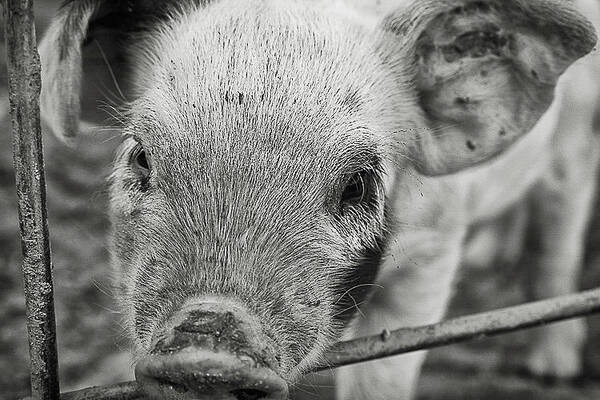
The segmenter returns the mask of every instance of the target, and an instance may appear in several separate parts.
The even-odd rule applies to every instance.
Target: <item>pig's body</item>
[[[431,323],[440,320],[451,295],[454,273],[460,262],[489,263],[497,252],[517,252],[522,240],[527,219],[537,227],[542,250],[538,264],[533,266],[531,292],[534,297],[545,298],[569,293],[577,289],[585,233],[591,213],[597,182],[600,139],[596,120],[600,112],[600,59],[596,52],[573,65],[558,82],[556,100],[528,135],[498,157],[483,165],[442,177],[428,177],[413,171],[395,172],[403,175],[396,180],[403,183],[392,209],[401,227],[392,240],[375,287],[372,303],[361,307],[364,318],[358,319],[349,336],[376,334],[386,328]],[[399,385],[408,394],[416,381],[415,373],[425,354],[421,353],[371,363],[372,370],[364,372],[365,365],[342,369],[338,381],[338,392],[341,398],[387,399],[396,398]],[[570,321],[544,328],[527,361],[527,367],[535,374],[568,377],[576,375],[581,369],[580,355],[585,336],[581,321]],[[577,1],[577,7],[599,27],[600,21],[600,4],[596,1]],[[473,229],[485,232],[485,243],[473,244],[484,259],[469,259],[468,234]],[[517,208],[519,213],[508,232],[495,227],[496,223],[511,208]],[[350,6],[361,11],[347,13],[357,20],[369,7],[366,1],[357,0]],[[378,15],[387,13],[392,2],[378,2]],[[367,388],[388,386],[390,391],[381,390],[375,394]],[[364,20],[367,26],[378,18],[372,15]],[[515,254],[509,254],[507,260],[514,261]]]
[[[528,135],[501,156],[485,165],[445,177],[427,177],[412,172],[402,177],[403,186],[400,192],[411,196],[396,199],[394,208],[402,231],[394,236],[375,287],[373,303],[360,306],[361,317],[346,338],[376,334],[387,328],[427,324],[440,321],[451,296],[456,269],[463,262],[481,264],[496,260],[497,252],[509,252],[499,255],[501,261],[516,261],[525,235],[526,219],[538,224],[536,232],[549,236],[545,251],[531,277],[532,296],[539,299],[567,294],[577,290],[586,232],[596,192],[600,146],[597,128],[592,125],[597,111],[597,92],[588,93],[600,80],[600,74],[591,75],[588,67],[581,80],[581,69],[574,69],[565,81],[573,78],[580,85],[564,87],[557,100],[540,122]],[[420,353],[371,363],[371,373],[364,373],[367,364],[341,369],[337,387],[341,392],[340,398],[386,399],[395,397],[399,386],[403,385],[407,394],[415,386],[415,374],[424,356]],[[535,347],[527,360],[527,369],[540,376],[572,377],[581,372],[581,353],[585,339],[585,329],[581,321],[576,320],[544,327]],[[508,234],[503,225],[495,226],[508,210],[517,207]],[[476,230],[475,235],[486,235],[483,242],[471,243],[470,230]],[[389,392],[379,391],[374,396],[369,387],[391,387]],[[578,89],[582,88],[592,97],[582,96]],[[407,298],[419,299],[414,303],[406,302]],[[469,257],[473,250],[478,256]]]
[[[530,200],[540,204],[531,220],[543,222],[541,273],[535,284],[537,296],[551,296],[574,290],[584,231],[595,186],[598,146],[592,132],[597,88],[587,80],[597,72],[583,60],[560,85],[558,99],[547,112],[558,77],[572,62],[589,52],[595,40],[592,27],[562,2],[546,0],[501,2],[460,0],[421,0],[408,5],[398,1],[261,1],[207,0],[144,21],[129,52],[134,90],[125,121],[126,140],[117,158],[111,185],[111,209],[117,289],[138,357],[137,378],[153,397],[232,399],[284,399],[290,383],[318,360],[327,346],[344,334],[351,336],[379,333],[383,330],[438,321],[443,317],[468,232],[473,226],[491,222],[509,208]],[[77,131],[80,46],[88,34],[88,20],[112,14],[130,24],[137,6],[152,15],[153,9],[135,1],[129,9],[98,0],[69,3],[41,46],[46,86],[41,105],[47,122],[59,135],[71,136]],[[340,369],[338,387],[339,399],[403,399],[411,397],[424,352]],[[536,372],[565,376],[577,373],[583,327],[574,322],[547,328],[528,364]],[[360,306],[360,318],[349,319]]]

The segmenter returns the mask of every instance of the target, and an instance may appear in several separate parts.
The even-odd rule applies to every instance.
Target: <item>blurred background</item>
[[[73,147],[66,147],[49,135],[44,137],[48,198],[48,209],[53,255],[55,292],[61,386],[63,392],[93,385],[102,385],[132,379],[131,362],[127,353],[128,343],[122,338],[118,315],[110,293],[110,272],[106,239],[108,228],[106,182],[114,150],[120,141],[117,131],[105,130],[92,135],[81,136]],[[419,399],[513,399],[546,400],[569,399],[575,400],[600,399],[600,316],[588,318],[590,332],[585,358],[584,374],[575,381],[557,382],[530,377],[523,373],[523,358],[527,344],[536,337],[533,330],[434,350],[430,352],[420,383]],[[0,55],[0,187],[0,399],[14,399],[29,395],[29,362],[22,277],[20,268],[21,254],[12,163],[12,147],[6,91],[6,75],[4,41],[2,36]],[[456,316],[525,302],[524,290],[525,267],[463,269],[450,314]],[[106,65],[96,49],[86,67],[88,87],[84,90],[84,102],[90,110],[110,98],[116,90],[99,82],[108,82]],[[600,213],[596,212],[588,237],[585,271],[581,281],[581,289],[600,286]],[[332,399],[332,382],[328,373],[311,377],[296,387],[296,399]],[[37,0],[36,4],[37,30],[39,39],[53,14],[59,1]],[[111,120],[105,112],[97,111],[87,117],[110,126]]]

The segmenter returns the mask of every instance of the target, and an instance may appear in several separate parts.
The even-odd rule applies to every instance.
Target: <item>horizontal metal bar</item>
[[[31,390],[34,397],[40,400],[58,399],[59,395],[54,307],[53,298],[52,268],[46,210],[46,195],[40,121],[39,97],[41,86],[39,57],[37,50],[33,10],[33,0],[7,0],[3,2],[7,56],[10,110],[13,130],[13,150],[23,258],[22,263],[26,301],[27,323],[31,364]]]
[[[406,353],[515,331],[600,312],[600,288],[578,293],[502,309],[448,320],[440,323],[417,327],[403,328],[392,331],[385,331],[380,334],[338,343],[327,353],[325,362],[308,372],[314,372]],[[111,386],[98,387],[67,393],[61,397],[65,400],[129,400],[140,399],[140,394],[134,381]]]
[[[67,393],[61,394],[61,400],[100,400],[98,399],[107,400],[136,400],[144,398],[138,390],[137,384],[134,382],[127,382],[114,385],[89,388]]]
[[[576,317],[600,312],[600,288],[597,289],[502,309],[448,320],[440,323],[418,327],[402,328],[391,332],[385,331],[378,335],[338,343],[327,353],[325,362],[313,370],[318,371],[396,355],[426,349],[507,333]]]

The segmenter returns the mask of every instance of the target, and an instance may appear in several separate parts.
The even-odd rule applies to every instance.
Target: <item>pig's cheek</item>
[[[113,215],[115,216],[112,224],[113,232],[112,242],[115,255],[119,260],[123,264],[131,263],[135,258],[136,248],[139,246],[138,241],[140,240],[136,239],[137,232],[135,219],[133,215],[121,211]]]
[[[117,215],[113,223],[112,248],[113,267],[116,280],[114,287],[119,291],[118,295],[122,300],[122,305],[127,308],[133,294],[139,261],[140,245],[140,240],[136,237],[137,233],[135,220],[130,215],[122,214]]]
[[[295,333],[291,335],[292,343],[287,347],[293,362],[289,375],[289,379],[293,381],[297,380],[305,370],[319,360],[326,348],[331,343],[331,339],[337,328],[329,318],[325,316],[331,313],[327,308],[322,306],[318,307],[313,306],[308,314],[303,314],[304,323],[297,320]]]
[[[113,180],[110,187],[110,200],[111,212],[113,215],[120,214],[130,214],[133,208],[132,193],[130,193],[130,188],[132,184],[129,180],[121,176],[116,171],[113,175]]]
[[[110,206],[110,211],[113,236],[112,240],[114,250],[122,263],[132,262],[133,258],[133,254],[137,241],[135,236],[137,231],[136,226],[140,218],[141,212],[140,206],[135,200],[135,193],[131,193],[126,190],[127,181],[115,181],[111,187]]]

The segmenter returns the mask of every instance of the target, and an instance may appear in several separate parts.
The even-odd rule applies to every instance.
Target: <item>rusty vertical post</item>
[[[31,365],[31,381],[32,397],[42,400],[59,398],[55,321],[53,298],[52,270],[46,210],[46,198],[40,123],[39,99],[41,87],[40,63],[36,42],[33,9],[33,0],[3,0],[6,42],[10,108],[13,132],[13,147],[23,258],[23,268]]]

